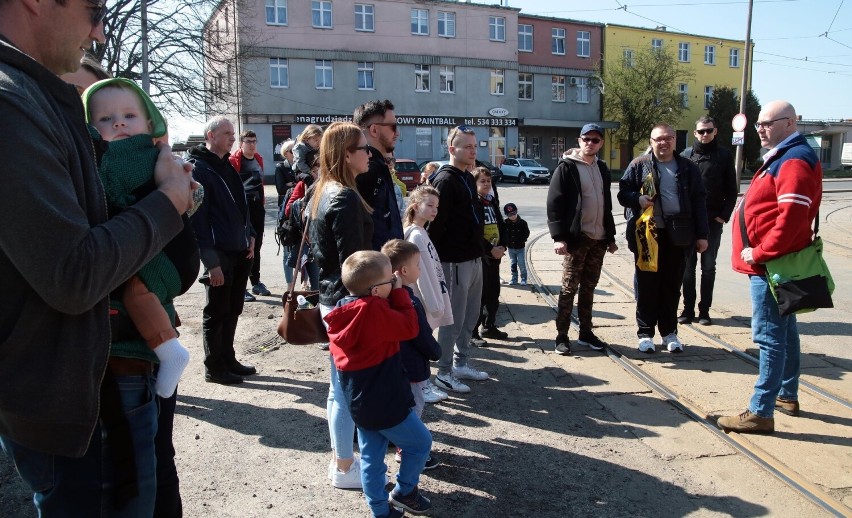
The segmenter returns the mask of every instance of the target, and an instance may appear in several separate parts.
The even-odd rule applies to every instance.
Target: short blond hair
[[[349,293],[356,296],[367,295],[370,286],[388,280],[383,278],[385,271],[385,267],[390,267],[391,263],[389,257],[380,252],[369,250],[370,251],[363,250],[352,253],[345,261],[342,266],[342,281]]]

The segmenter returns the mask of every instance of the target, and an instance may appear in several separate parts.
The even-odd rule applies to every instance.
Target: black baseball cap
[[[509,203],[505,205],[503,210],[506,215],[512,215],[517,213],[518,211],[517,206],[513,203]]]

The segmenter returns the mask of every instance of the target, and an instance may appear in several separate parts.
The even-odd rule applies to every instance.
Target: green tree
[[[620,126],[615,135],[627,143],[632,155],[635,147],[638,143],[648,138],[654,125],[660,123],[668,123],[674,125],[680,119],[684,108],[682,96],[677,89],[678,84],[687,82],[694,77],[694,73],[685,66],[680,64],[672,53],[661,50],[646,49],[623,56],[613,63],[602,63],[598,73],[603,99],[604,110],[606,117],[620,122]]]
[[[716,139],[724,146],[731,147],[733,130],[730,123],[735,115],[739,113],[740,99],[731,88],[719,86],[714,88],[713,94],[708,107],[708,115],[715,120],[718,131]],[[760,142],[756,131],[753,125],[757,120],[761,107],[757,98],[750,89],[746,98],[746,109],[745,114],[748,121],[746,127],[743,154],[745,164],[752,164],[759,158]]]

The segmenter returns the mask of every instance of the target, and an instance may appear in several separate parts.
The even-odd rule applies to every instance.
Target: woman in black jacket
[[[351,123],[337,122],[331,124],[323,134],[320,146],[320,172],[309,203],[309,232],[312,251],[320,269],[320,310],[325,317],[348,292],[342,284],[341,265],[348,256],[359,250],[371,250],[373,225],[371,215],[372,210],[359,194],[355,181],[356,176],[367,171],[369,161],[366,138],[359,127]],[[355,426],[347,406],[331,355],[329,354],[331,381],[327,405],[327,414],[334,458],[328,469],[334,488],[361,488],[360,465],[354,454],[352,440]]]

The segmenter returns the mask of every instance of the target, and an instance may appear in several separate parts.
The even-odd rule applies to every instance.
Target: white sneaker
[[[336,467],[336,461],[335,463],[334,470],[331,478],[333,487],[341,489],[362,489],[360,466],[360,459],[356,456],[352,464],[346,473],[339,471]]]
[[[336,470],[336,463],[335,459],[331,459],[330,464],[329,462],[327,477],[330,480],[334,479],[333,478],[334,473]]]
[[[662,345],[666,346],[668,351],[672,353],[682,353],[684,349],[683,345],[680,341],[676,333],[672,333],[662,338]]]
[[[426,403],[435,403],[439,402],[443,399],[437,394],[433,392],[431,385],[427,383],[427,384],[422,387],[423,398]]]
[[[468,365],[464,365],[459,367],[453,367],[452,372],[455,377],[459,379],[464,379],[478,381],[482,381],[488,379],[489,376],[488,373],[474,369]]]
[[[435,394],[443,400],[448,398],[450,396],[445,392],[443,391],[438,388],[430,381],[426,383],[429,388],[430,388],[431,392]]]
[[[638,348],[640,352],[647,353],[651,353],[655,352],[655,347],[651,338],[647,337],[642,337],[639,341]]]
[[[435,383],[438,388],[459,393],[469,393],[471,388],[467,385],[461,382],[452,374],[438,374],[435,378]]]

